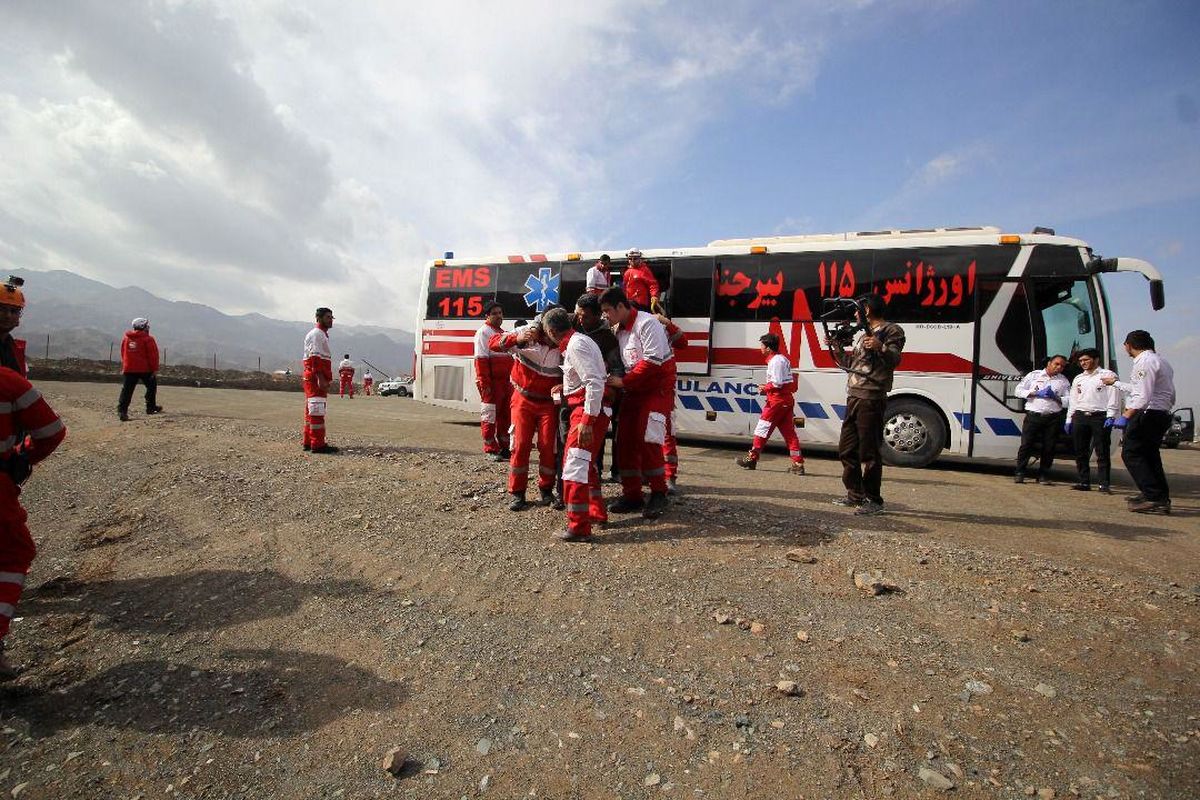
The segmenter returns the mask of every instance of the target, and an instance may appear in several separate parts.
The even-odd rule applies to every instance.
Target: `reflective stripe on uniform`
[[[533,361],[518,351],[515,356],[524,366],[540,374],[555,377],[562,374],[561,369],[558,365],[550,367],[541,365]]]
[[[16,411],[24,410],[28,408],[38,401],[42,396],[40,392],[35,388],[31,388],[19,397],[13,402],[13,406]]]
[[[524,397],[530,400],[542,402],[551,402],[552,398],[548,395],[543,395],[531,392],[515,383],[515,381],[510,380],[512,387],[520,394]]]
[[[584,514],[589,512],[589,504],[585,503],[580,504],[568,504],[565,506],[567,513],[579,513]]]
[[[7,603],[0,603],[0,616],[11,619],[15,613],[15,606]]]
[[[310,430],[314,431],[317,430],[325,430],[325,425],[322,423],[310,423],[308,426]]]
[[[20,586],[24,586],[26,578],[25,573],[15,572],[0,572],[0,583],[6,583],[15,584]]]
[[[30,434],[33,438],[38,439],[48,438],[63,430],[65,426],[61,419],[56,419],[55,421],[40,428],[34,429]]]

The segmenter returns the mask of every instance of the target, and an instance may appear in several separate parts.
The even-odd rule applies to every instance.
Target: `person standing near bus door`
[[[587,271],[585,288],[586,294],[598,296],[612,286],[611,271],[611,260],[609,254],[602,254],[597,262]]]
[[[339,365],[339,376],[340,380],[339,397],[345,397],[348,391],[351,400],[354,396],[354,383],[353,381],[356,371],[354,363],[350,358],[350,356],[347,352]]]
[[[363,392],[365,396],[371,396],[374,382],[373,376],[369,369],[364,372],[362,380]]]
[[[656,278],[651,270],[644,260],[642,252],[636,248],[627,252],[627,266],[622,276],[622,286],[625,296],[632,307],[640,311],[651,312],[657,304],[660,288]]]
[[[835,505],[855,508],[855,515],[875,515],[883,512],[881,489],[883,464],[881,456],[887,399],[893,385],[895,370],[900,362],[906,339],[904,329],[884,319],[885,301],[876,293],[861,298],[859,319],[865,326],[848,355],[844,349],[835,348],[833,353],[840,366],[847,371],[847,404],[839,441],[839,455],[843,468],[843,482],[848,494],[833,501]]]
[[[791,474],[805,475],[805,467],[801,447],[794,423],[794,394],[796,383],[787,357],[779,353],[780,340],[778,335],[769,333],[760,337],[760,352],[767,360],[767,382],[760,387],[760,392],[768,398],[755,429],[752,446],[748,454],[737,458],[734,462],[743,469],[755,470],[762,450],[774,431],[778,429],[787,445],[792,463],[788,469]]]
[[[554,505],[555,455],[557,440],[558,411],[552,396],[552,389],[561,383],[561,355],[557,347],[550,344],[541,331],[540,320],[515,332],[493,336],[489,344],[491,351],[511,353],[514,360],[510,381],[513,390],[511,406],[513,438],[508,485],[511,501],[508,510],[519,511],[529,507],[525,497],[528,480],[529,460],[536,432],[539,457],[538,482],[541,504]]]
[[[584,294],[577,300],[575,310],[576,326],[577,330],[592,339],[600,349],[605,362],[607,375],[624,376],[624,368],[620,348],[616,335],[606,322],[601,311],[599,295]],[[609,428],[615,438],[615,427],[619,410],[620,392],[613,388],[606,386],[603,400],[609,420]],[[599,472],[604,474],[604,458],[606,447],[606,440],[601,439],[595,463]],[[616,465],[615,452],[610,457],[610,461],[615,471]]]
[[[511,392],[510,376],[513,365],[513,358],[509,353],[495,351],[490,348],[492,338],[503,334],[503,311],[500,302],[491,302],[485,310],[485,321],[474,336],[474,367],[476,386],[480,396],[480,424],[484,454],[497,462],[507,461],[511,456],[509,433],[511,421]]]
[[[1116,420],[1114,427],[1123,430],[1122,458],[1140,492],[1129,498],[1129,510],[1136,513],[1169,515],[1171,511],[1169,488],[1162,464],[1160,449],[1165,435],[1171,424],[1176,395],[1171,365],[1156,353],[1154,339],[1146,330],[1134,330],[1127,335],[1124,345],[1127,354],[1134,359],[1129,383],[1119,382],[1113,374],[1102,379],[1105,384],[1116,387],[1127,396],[1125,411]]]
[[[1039,459],[1038,484],[1051,485],[1050,475],[1059,428],[1063,425],[1071,384],[1062,373],[1067,363],[1066,357],[1054,354],[1047,361],[1044,369],[1033,370],[1024,377],[1015,390],[1015,396],[1025,400],[1025,418],[1022,425],[1021,438],[1016,461],[1015,483],[1024,483],[1027,463],[1035,453]]]
[[[333,454],[338,452],[338,448],[327,443],[326,438],[325,418],[327,409],[328,390],[333,380],[331,351],[329,341],[328,330],[332,327],[334,318],[331,309],[320,306],[315,313],[315,327],[309,331],[304,340],[303,383],[305,398],[305,420],[303,432],[303,449],[314,453]]]
[[[623,378],[609,376],[608,385],[623,389],[622,416],[616,443],[623,493],[608,509],[614,513],[627,513],[642,510],[642,516],[650,520],[659,517],[669,505],[662,449],[665,438],[667,415],[673,410],[676,364],[664,327],[654,316],[634,309],[622,290],[614,287],[601,296],[601,309],[609,324],[615,326],[626,372]],[[648,501],[643,501],[642,488],[644,479],[650,484],[651,493]]]
[[[1110,452],[1111,430],[1120,411],[1118,390],[1104,383],[1103,379],[1108,376],[1116,377],[1115,373],[1099,367],[1099,355],[1097,350],[1088,347],[1075,353],[1081,371],[1072,382],[1069,397],[1064,432],[1071,436],[1076,459],[1077,481],[1071,488],[1078,491],[1089,491],[1091,487],[1090,461],[1092,452],[1095,451],[1100,493],[1110,494]]]

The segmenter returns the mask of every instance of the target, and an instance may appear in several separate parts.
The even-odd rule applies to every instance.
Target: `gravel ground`
[[[1191,449],[1164,453],[1173,480],[1175,516],[1143,517],[1125,512],[1123,499],[1068,491],[1069,470],[1057,486],[1015,485],[999,469],[957,466],[886,472],[887,516],[855,519],[827,502],[841,491],[837,461],[815,454],[805,478],[787,475],[785,456],[769,453],[755,474],[732,468],[735,451],[701,444],[681,448],[683,494],[660,521],[620,516],[590,544],[563,544],[550,536],[563,519],[548,508],[506,512],[503,466],[483,461],[469,417],[398,398],[331,399],[330,439],[348,449],[337,457],[312,456],[299,450],[300,399],[284,393],[171,388],[159,392],[165,415],[115,421],[115,386],[44,382],[41,387],[71,428],[67,442],[32,478],[23,495],[40,551],[10,641],[25,674],[0,689],[0,790],[20,798],[725,797],[783,798],[984,797],[1186,798],[1200,795],[1200,688],[1196,682],[1200,562],[1200,454]],[[395,776],[381,766],[394,748]]]

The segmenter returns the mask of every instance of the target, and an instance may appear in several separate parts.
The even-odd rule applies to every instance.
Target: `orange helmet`
[[[7,282],[0,286],[0,305],[5,305],[23,309],[25,306],[25,299],[22,291],[20,287],[24,285],[24,280],[17,276],[9,276]]]

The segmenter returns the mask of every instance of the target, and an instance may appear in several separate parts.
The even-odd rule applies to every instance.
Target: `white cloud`
[[[58,267],[228,309],[304,319],[316,303],[338,305],[341,319],[411,326],[421,263],[448,248],[467,255],[605,246],[636,214],[657,180],[677,165],[707,121],[737,102],[779,102],[812,86],[829,40],[863,4],[672,3],[655,0],[594,0],[583,5],[534,0],[388,4],[215,0],[207,2],[77,0],[52,4],[15,0],[0,39],[0,263],[36,268]],[[946,162],[928,166],[952,179],[959,166]]]

